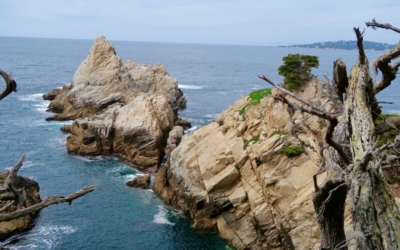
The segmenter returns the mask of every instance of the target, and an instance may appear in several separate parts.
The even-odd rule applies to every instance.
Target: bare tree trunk
[[[391,60],[398,58],[400,54],[400,45],[379,57],[372,65],[375,71],[380,70],[383,78],[375,84],[370,75],[368,62],[363,47],[363,34],[355,28],[359,53],[359,59],[353,67],[350,76],[346,78],[346,65],[338,59],[334,65],[334,84],[336,91],[344,105],[340,114],[330,114],[314,106],[275,84],[264,76],[259,77],[281,90],[282,93],[276,95],[275,98],[291,106],[329,121],[330,125],[327,132],[325,142],[331,149],[323,146],[324,166],[327,173],[326,178],[322,185],[318,186],[315,174],[314,179],[315,192],[312,199],[322,236],[320,250],[346,249],[351,240],[355,241],[355,249],[363,250],[372,249],[385,250],[400,249],[400,213],[381,169],[382,161],[379,154],[385,149],[392,147],[399,154],[397,142],[377,148],[375,133],[375,121],[381,111],[375,96],[379,92],[389,86],[395,77],[400,65],[400,61],[390,65]],[[350,199],[352,219],[354,230],[347,240],[344,233],[344,210],[347,191]],[[388,24],[380,24],[374,21],[369,26],[391,29],[398,33],[398,29]],[[294,100],[286,98],[290,95]]]
[[[346,238],[344,230],[344,216],[345,202],[347,194],[347,187],[343,181],[339,180],[328,180],[313,196],[313,203],[317,216],[316,220],[318,221],[321,232],[321,241],[320,250],[333,250],[342,243],[346,241]],[[346,245],[342,249],[347,250]]]

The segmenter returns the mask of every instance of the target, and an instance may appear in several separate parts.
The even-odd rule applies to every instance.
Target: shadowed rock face
[[[166,166],[157,173],[155,184],[155,192],[168,203],[183,211],[193,219],[195,229],[218,230],[223,238],[237,249],[319,249],[320,232],[317,223],[313,224],[314,218],[314,209],[311,199],[313,191],[312,176],[317,171],[320,161],[318,142],[322,140],[327,126],[316,117],[297,111],[290,116],[286,105],[269,97],[263,98],[257,106],[247,106],[244,116],[239,114],[239,110],[249,102],[247,97],[243,97],[217,117],[216,121],[188,135],[180,134],[181,138],[169,141],[167,154],[168,160]],[[334,110],[334,105],[330,97],[333,90],[314,79],[297,93],[327,110]],[[305,152],[295,157],[289,157],[280,150],[285,146],[295,146],[304,148]],[[179,133],[171,131],[176,137]],[[318,179],[324,180],[322,174]],[[180,145],[176,145],[181,140]]]
[[[62,130],[72,133],[67,142],[67,147],[69,152],[86,155],[119,155],[130,164],[142,170],[149,172],[155,172],[162,158],[168,134],[177,119],[177,111],[186,106],[186,100],[182,92],[178,89],[177,80],[169,76],[164,66],[160,64],[152,66],[130,62],[123,62],[116,54],[114,47],[104,37],[100,37],[95,40],[87,58],[79,67],[74,75],[72,84],[68,84],[61,90],[54,90],[43,96],[47,99],[52,100],[49,106],[49,111],[56,112],[54,116],[47,118],[47,120],[75,120],[71,126]]]
[[[13,220],[4,222],[0,222],[0,240],[3,240],[11,236],[30,229],[34,226],[33,222],[37,214],[23,216]],[[19,189],[23,187],[25,188],[27,201],[26,203],[27,207],[34,205],[40,202],[39,187],[38,183],[25,177],[18,177],[16,188]],[[3,182],[7,177],[9,173],[0,173],[0,181]],[[13,206],[6,211],[8,212],[12,212],[16,210],[16,206]]]

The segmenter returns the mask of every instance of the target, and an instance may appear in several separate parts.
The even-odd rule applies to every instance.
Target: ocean
[[[42,199],[48,196],[67,195],[89,185],[98,185],[95,191],[73,202],[72,207],[65,204],[51,206],[42,210],[35,222],[35,226],[31,231],[15,236],[19,241],[6,247],[13,249],[198,249],[229,249],[226,243],[216,234],[194,231],[187,219],[162,203],[152,191],[127,188],[123,184],[141,173],[114,157],[84,157],[68,154],[65,147],[66,135],[60,131],[60,126],[71,122],[46,122],[45,118],[51,115],[45,111],[49,102],[41,100],[43,94],[72,80],[73,74],[88,54],[93,41],[87,40],[80,40],[0,37],[0,69],[11,72],[18,85],[18,92],[10,95],[0,102],[0,156],[1,160],[0,170],[7,172],[23,153],[27,154],[26,160],[19,174],[30,178],[38,182]],[[282,63],[282,57],[290,53],[310,54],[319,56],[320,67],[312,71],[322,80],[327,73],[328,78],[332,79],[333,60],[341,57],[350,69],[357,59],[357,51],[286,48],[259,46],[243,46],[111,41],[121,59],[150,64],[161,63],[165,65],[170,75],[178,79],[179,86],[187,98],[187,108],[179,112],[180,116],[191,121],[194,130],[207,124],[242,96],[257,89],[270,87],[256,76],[262,74],[277,82],[282,81],[282,77],[278,75],[277,70]],[[392,105],[384,104],[384,113],[398,113],[400,109],[399,78],[389,88],[378,96],[379,101],[396,102]],[[371,61],[378,57],[382,52],[366,52]],[[9,240],[1,243],[6,244]]]

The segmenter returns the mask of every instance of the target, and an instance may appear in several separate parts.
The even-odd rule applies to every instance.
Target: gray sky
[[[366,21],[371,21],[373,17],[378,21],[384,23],[388,22],[400,28],[400,0],[339,0],[331,1],[309,0],[189,0],[32,0],[0,0],[0,21],[2,25],[0,36],[63,38],[92,39],[104,34],[109,40],[169,42],[250,45],[284,45],[343,40],[355,40],[355,36],[352,30],[354,26],[364,28]],[[396,44],[400,39],[400,34],[384,30],[375,30],[366,29],[365,40]]]

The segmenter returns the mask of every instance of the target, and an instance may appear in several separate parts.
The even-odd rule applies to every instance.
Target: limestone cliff
[[[322,140],[326,129],[325,121],[299,111],[289,110],[286,105],[274,100],[271,96],[265,97],[258,105],[249,105],[248,95],[240,99],[232,106],[218,116],[216,120],[194,132],[181,138],[183,133],[173,130],[167,148],[168,162],[156,175],[155,192],[169,204],[184,211],[193,221],[195,228],[200,229],[218,230],[223,238],[237,249],[318,249],[320,234],[317,223],[313,224],[314,212],[311,197],[313,190],[312,178],[318,168],[321,159],[318,142]],[[330,111],[336,107],[330,98],[332,91],[330,87],[316,80],[312,80],[296,94]],[[243,114],[239,111],[245,107]],[[273,95],[278,90],[273,90]]]
[[[72,84],[67,84],[61,89],[57,89],[45,94],[43,98],[51,101],[47,110],[58,113],[45,120],[74,120],[72,126],[63,126],[63,131],[72,132],[67,141],[68,152],[86,155],[118,155],[137,168],[150,172],[156,171],[164,154],[164,149],[168,134],[176,122],[178,123],[177,111],[186,106],[186,100],[178,86],[175,78],[170,77],[164,66],[160,64],[149,66],[128,61],[124,63],[116,54],[114,47],[104,37],[100,37],[95,40],[87,58],[81,64],[74,75]]]

